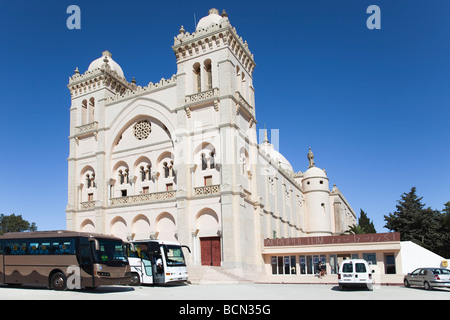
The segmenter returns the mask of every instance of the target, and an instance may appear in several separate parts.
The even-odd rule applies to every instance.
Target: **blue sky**
[[[176,74],[176,60],[171,47],[181,25],[189,32],[194,32],[194,13],[197,21],[213,7],[226,10],[231,23],[248,43],[257,65],[253,75],[256,97],[257,128],[279,129],[280,151],[291,163],[296,171],[306,171],[308,163],[306,155],[310,146],[315,154],[316,165],[327,170],[331,186],[335,183],[358,215],[361,208],[373,219],[378,232],[386,231],[383,216],[395,211],[396,201],[414,186],[426,205],[441,210],[445,202],[450,201],[450,125],[450,48],[449,1],[373,0],[221,1],[46,1],[22,1],[0,0],[0,149],[1,155],[0,214],[22,214],[25,219],[35,222],[40,230],[65,228],[65,208],[67,201],[67,169],[70,95],[66,85],[76,66],[83,73],[104,49],[112,52],[114,60],[120,64],[128,80],[135,76],[138,85],[145,85]],[[370,30],[366,27],[367,7],[374,4],[381,8],[381,30]],[[81,30],[68,30],[66,8],[73,3],[81,8]]]

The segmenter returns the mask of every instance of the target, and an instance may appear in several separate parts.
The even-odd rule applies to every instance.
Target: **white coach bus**
[[[182,248],[184,247],[190,252],[190,248],[173,241],[153,240],[140,240],[127,243],[127,253],[131,271],[131,285],[150,284],[165,284],[170,283],[183,282],[188,280],[188,275],[186,263]]]

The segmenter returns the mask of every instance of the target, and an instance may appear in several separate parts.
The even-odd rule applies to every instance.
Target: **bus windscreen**
[[[172,267],[181,266],[186,266],[185,259],[181,247],[176,245],[164,245],[164,251],[166,255],[166,260],[167,266],[174,266]]]
[[[98,241],[99,246],[99,250],[96,250],[95,255],[95,259],[96,263],[100,263],[108,265],[115,265],[123,263],[127,263],[127,259],[125,250],[123,245],[121,241],[112,240],[99,238]]]

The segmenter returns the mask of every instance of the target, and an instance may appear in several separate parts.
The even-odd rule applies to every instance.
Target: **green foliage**
[[[365,212],[361,209],[360,212],[360,216],[358,220],[358,224],[355,224],[348,229],[345,233],[354,234],[361,234],[376,233],[376,230],[374,226],[373,221],[370,221],[370,220]]]
[[[376,230],[374,226],[373,221],[370,221],[370,220],[365,212],[361,209],[360,212],[360,217],[358,221],[358,225],[363,229],[365,234],[372,233],[376,233]]]
[[[426,208],[422,201],[422,197],[419,198],[416,193],[416,188],[412,187],[409,193],[404,193],[396,206],[397,210],[393,213],[383,217],[386,222],[385,227],[392,231],[400,233],[402,241],[412,241],[420,245],[429,250],[446,257],[450,257],[449,236],[449,232],[450,202],[447,202],[443,211],[434,210],[430,207]]]
[[[354,224],[349,228],[350,229],[346,231],[346,233],[353,234],[365,234],[365,232],[363,228],[360,225]]]
[[[17,215],[13,214],[9,215],[0,214],[0,235],[10,232],[36,231],[37,229],[37,225],[33,222],[31,223],[27,221],[22,218],[22,215]]]

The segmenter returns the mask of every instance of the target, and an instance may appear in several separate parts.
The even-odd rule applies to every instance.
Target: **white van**
[[[339,271],[338,278],[339,287],[342,291],[347,287],[364,287],[373,290],[373,283],[374,281],[372,275],[373,271],[370,267],[366,260],[360,259],[352,259],[350,260],[345,260],[341,263]]]

